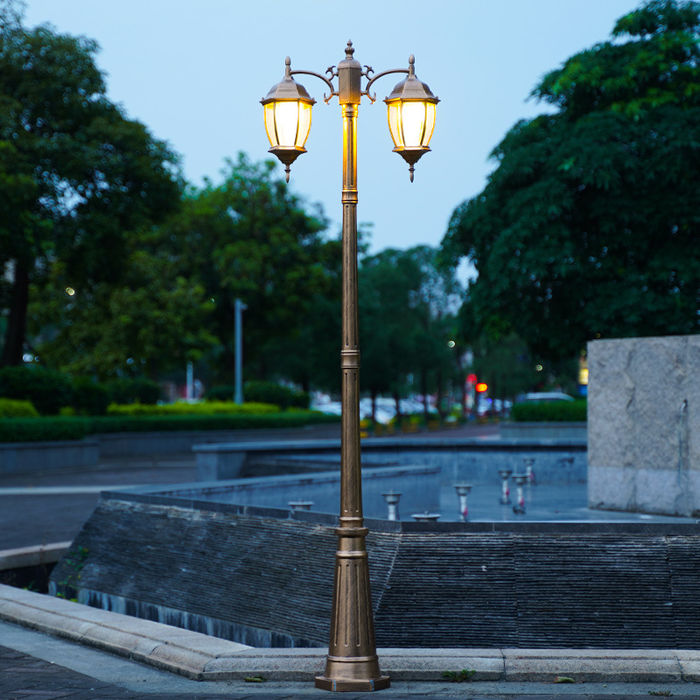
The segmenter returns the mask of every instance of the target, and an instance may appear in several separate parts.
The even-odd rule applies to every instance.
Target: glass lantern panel
[[[433,103],[425,102],[426,120],[425,128],[422,140],[422,146],[427,148],[428,147],[434,130],[436,113],[436,105]]]
[[[311,123],[312,105],[305,102],[298,101],[298,111],[299,115],[298,126],[296,141],[296,146],[299,148],[303,148],[308,137],[310,129]]]
[[[275,107],[274,103],[268,103],[264,105],[264,115],[265,127],[268,139],[272,148],[276,147],[278,144],[275,126]]]
[[[402,109],[402,128],[404,144],[406,148],[418,148],[422,146],[422,142],[425,129],[426,117],[425,103],[417,101],[411,102],[403,102]]]
[[[275,109],[275,116],[274,118],[277,138],[279,146],[285,148],[292,148],[296,145],[299,117],[298,101],[280,101],[274,103]]]
[[[392,102],[388,104],[388,119],[391,136],[396,148],[403,148],[403,142],[400,123],[400,102]]]

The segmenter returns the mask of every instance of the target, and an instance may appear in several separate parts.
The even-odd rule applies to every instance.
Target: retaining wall
[[[0,474],[27,473],[45,471],[67,467],[88,467],[97,465],[99,454],[99,442],[94,439],[88,439],[80,441],[4,443],[0,443]]]
[[[521,647],[698,648],[700,637],[700,525],[565,523],[425,523],[366,521],[371,530],[367,540],[377,644],[381,647]],[[325,646],[328,642],[335,546],[336,516],[173,499],[169,505],[154,495],[106,495],[51,576],[51,588],[84,603],[213,634],[255,646]]]

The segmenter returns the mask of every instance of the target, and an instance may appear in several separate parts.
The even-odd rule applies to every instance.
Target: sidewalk
[[[0,586],[0,645],[5,647],[0,656],[4,670],[0,684],[1,697],[29,697],[27,684],[46,692],[41,698],[75,697],[70,692],[88,692],[95,685],[60,671],[54,678],[39,661],[47,661],[110,685],[84,697],[137,697],[161,693],[203,697],[234,693],[228,697],[293,697],[325,694],[313,687],[313,676],[324,668],[326,649],[258,649],[190,631],[93,608],[9,586]],[[393,690],[382,691],[380,697],[508,697],[584,695],[589,698],[598,695],[616,697],[665,691],[696,698],[700,696],[700,651],[662,650],[471,649],[379,649],[382,671],[392,676]],[[443,674],[465,670],[468,682],[450,683]],[[342,697],[367,697],[369,693],[348,694]],[[573,683],[556,683],[561,677],[572,679]]]

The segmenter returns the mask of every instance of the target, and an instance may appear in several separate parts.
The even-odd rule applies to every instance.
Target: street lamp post
[[[291,69],[291,60],[286,57],[284,79],[272,88],[263,100],[265,125],[272,152],[284,165],[288,182],[291,163],[306,150],[304,146],[310,129],[313,100],[304,87],[294,81],[293,74],[306,74],[320,78],[330,88],[330,95],[324,97],[326,104],[336,95],[342,108],[343,134],[342,204],[342,249],[343,261],[341,370],[342,374],[341,465],[341,493],[329,650],[324,674],[316,677],[316,687],[336,691],[371,691],[386,688],[390,683],[388,676],[381,674],[376,650],[365,539],[368,531],[363,525],[359,415],[359,366],[357,231],[357,148],[356,129],[359,104],[363,95],[375,101],[368,88],[379,78],[390,73],[406,73],[407,77],[396,85],[387,100],[389,126],[396,151],[407,161],[412,182],[415,162],[428,151],[435,120],[435,106],[439,100],[415,76],[413,55],[409,60],[409,68],[384,71],[372,77],[373,69],[354,60],[352,42],[348,41],[345,58],[338,66],[327,69],[327,77],[315,72]],[[365,90],[361,85],[363,77],[367,79]],[[337,78],[337,87],[331,82]]]
[[[237,404],[242,404],[244,400],[243,395],[242,369],[243,357],[242,318],[242,312],[249,308],[239,299],[235,298],[234,315],[235,341],[235,381],[234,402]]]

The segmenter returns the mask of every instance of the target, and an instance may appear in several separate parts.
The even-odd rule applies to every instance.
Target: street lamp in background
[[[284,164],[287,182],[292,162],[303,153],[310,128],[312,107],[315,102],[303,86],[295,82],[293,75],[306,74],[320,78],[331,91],[323,100],[327,103],[336,95],[342,108],[343,136],[342,201],[342,234],[343,264],[341,367],[342,375],[341,466],[341,495],[329,649],[324,675],[316,677],[316,687],[336,691],[372,691],[389,687],[389,678],[380,673],[376,650],[365,539],[368,531],[363,525],[359,415],[359,371],[357,237],[357,152],[356,129],[359,103],[364,95],[373,103],[377,97],[368,90],[377,79],[388,74],[404,73],[408,76],[397,84],[386,99],[389,127],[396,151],[407,161],[412,182],[415,163],[427,152],[434,127],[437,98],[415,75],[413,55],[409,59],[409,68],[384,71],[373,76],[374,70],[355,61],[353,43],[348,41],[343,62],[326,70],[326,76],[306,70],[292,70],[289,56],[285,60],[284,79],[273,87],[262,101],[265,126],[271,146],[270,151]],[[361,84],[363,77],[367,80],[364,91]]]

